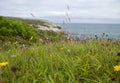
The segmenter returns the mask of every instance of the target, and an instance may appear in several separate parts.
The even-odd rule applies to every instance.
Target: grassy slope
[[[1,67],[2,75],[0,75],[0,80],[5,81],[5,83],[10,83],[12,80],[16,83],[119,83],[120,79],[120,72],[115,72],[113,68],[113,66],[118,65],[120,64],[120,57],[116,55],[120,50],[120,42],[118,41],[92,41],[90,40],[88,41],[73,42],[55,43],[43,44],[39,43],[37,44],[33,44],[30,46],[25,46],[23,45],[21,46],[16,43],[11,44],[10,42],[1,45],[0,50],[0,62],[7,61],[9,62],[8,66],[4,67],[5,68]],[[10,69],[13,65],[17,67],[17,71],[16,73],[12,73]],[[13,57],[14,54],[14,59]]]
[[[23,43],[26,39],[26,41],[29,41],[30,38],[33,37],[32,41],[36,42],[37,41],[40,39],[41,40],[44,42],[45,42],[49,39],[50,41],[54,41],[66,39],[66,37],[65,33],[61,32],[48,31],[46,30],[47,31],[40,30],[36,28],[32,28],[29,24],[34,24],[35,27],[36,25],[36,23],[42,25],[50,27],[48,26],[55,26],[54,24],[44,21],[40,20],[24,19],[18,18],[8,17],[4,17],[0,16],[0,41],[14,41],[23,39]],[[56,27],[52,27],[54,28]]]

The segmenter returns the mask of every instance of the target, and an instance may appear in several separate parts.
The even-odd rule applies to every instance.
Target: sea
[[[95,24],[91,23],[93,24],[87,23],[72,23],[66,24],[68,23],[65,24],[59,23],[57,24],[61,26],[63,31],[69,35],[74,36],[72,37],[77,37],[85,39],[85,38],[90,37],[94,37],[96,35],[100,38],[104,36],[104,38],[119,39],[120,39],[120,24]]]

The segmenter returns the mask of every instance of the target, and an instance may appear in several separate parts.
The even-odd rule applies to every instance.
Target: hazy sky
[[[66,12],[68,12],[67,7],[68,4],[70,9],[69,11],[69,15],[71,18],[71,22],[94,23],[120,23],[120,0],[0,0],[0,15],[5,16],[11,16],[20,17],[33,18],[31,13],[35,16],[34,18],[43,19],[49,20],[55,22],[60,22],[67,21],[66,18],[67,20]]]

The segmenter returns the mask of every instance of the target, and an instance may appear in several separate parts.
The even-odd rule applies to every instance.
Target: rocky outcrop
[[[57,32],[62,32],[61,27],[58,25],[54,23],[50,22],[46,20],[43,20],[39,19],[41,20],[31,19],[24,19],[22,20],[28,23],[33,27],[35,27],[41,30],[49,30]]]
[[[49,27],[38,25],[38,29],[43,30],[53,31],[58,32],[62,32],[61,29],[57,28],[57,26],[53,26]]]

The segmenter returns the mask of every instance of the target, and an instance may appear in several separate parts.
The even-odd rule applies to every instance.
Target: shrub
[[[32,36],[33,37],[32,41],[37,41],[39,39],[38,30],[34,28],[33,28],[28,24],[21,21],[17,19],[13,19],[4,17],[0,17],[0,40],[4,40],[2,39],[7,38],[9,41],[9,38],[13,38],[13,39],[17,37],[18,35],[21,39],[25,40],[29,40]]]

